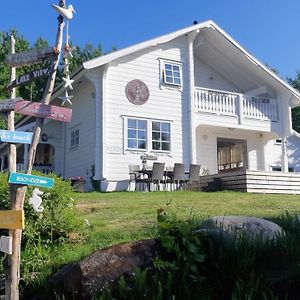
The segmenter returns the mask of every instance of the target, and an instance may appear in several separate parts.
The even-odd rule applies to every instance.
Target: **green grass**
[[[211,216],[222,215],[238,215],[255,216],[270,219],[276,219],[288,211],[291,215],[300,213],[300,196],[294,195],[264,195],[233,192],[218,192],[214,193],[196,192],[155,192],[151,193],[135,192],[93,193],[79,193],[75,194],[76,211],[77,215],[84,223],[86,218],[90,224],[87,228],[88,237],[83,240],[75,234],[72,241],[53,248],[45,249],[41,260],[50,262],[43,265],[42,270],[34,270],[40,275],[34,280],[34,284],[43,284],[51,274],[64,264],[81,259],[98,249],[110,246],[118,243],[154,237],[156,236],[156,211],[160,208],[171,210],[177,214],[178,219],[187,220],[191,215],[200,220]]]
[[[91,225],[91,243],[90,247],[105,247],[119,242],[152,237],[154,233],[153,229],[156,223],[156,210],[161,207],[170,209],[176,213],[179,219],[187,219],[191,214],[198,219],[203,219],[211,216],[222,215],[239,215],[254,216],[271,219],[276,218],[288,212],[292,214],[300,213],[300,196],[296,195],[269,195],[229,192],[222,192],[211,193],[197,192],[161,192],[145,193],[137,192],[103,193],[96,193],[76,194],[76,200],[78,216],[83,219],[87,219]]]

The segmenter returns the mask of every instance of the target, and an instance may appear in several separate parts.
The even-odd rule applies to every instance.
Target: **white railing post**
[[[238,96],[238,114],[239,124],[242,124],[243,122],[244,112],[243,101],[244,103],[243,99],[243,95],[241,94],[240,94]]]

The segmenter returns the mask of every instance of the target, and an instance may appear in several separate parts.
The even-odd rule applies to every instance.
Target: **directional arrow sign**
[[[11,99],[4,100],[0,101],[0,112],[6,112],[11,111],[15,109],[15,106],[17,102],[23,100],[20,96],[19,98]]]
[[[5,59],[5,63],[12,67],[19,67],[41,62],[50,58],[58,55],[58,53],[51,47],[46,47],[48,48],[40,49],[34,51],[22,53],[10,54],[6,55]]]
[[[55,181],[51,178],[44,177],[31,175],[31,174],[11,173],[10,174],[9,179],[9,183],[25,185],[39,186],[40,187],[50,188],[53,186],[54,182]]]
[[[3,229],[23,229],[25,228],[24,215],[24,211],[22,210],[3,210],[5,211],[0,211],[0,228]]]
[[[21,101],[17,103],[16,102],[15,111],[20,113],[26,115],[43,118],[52,119],[57,121],[66,122],[71,122],[72,110],[67,108],[50,105],[48,105],[36,102],[25,101]]]
[[[0,141],[3,142],[12,143],[31,144],[33,133],[29,132],[13,131],[4,130],[0,130]]]
[[[22,75],[18,77],[7,85],[7,89],[11,89],[18,86],[26,84],[34,80],[47,76],[49,76],[50,72],[50,67],[46,67],[41,69],[32,71],[28,73]]]

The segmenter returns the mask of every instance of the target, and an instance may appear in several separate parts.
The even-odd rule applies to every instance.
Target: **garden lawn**
[[[90,231],[89,248],[92,249],[109,246],[120,242],[148,238],[155,236],[156,214],[157,209],[162,208],[177,214],[178,219],[185,220],[192,216],[200,220],[211,216],[224,215],[238,215],[253,216],[270,219],[275,219],[285,214],[300,214],[300,195],[271,195],[255,194],[227,191],[211,193],[199,192],[153,192],[152,193],[134,192],[94,193],[90,193],[76,194],[76,206],[78,214],[82,219],[86,219],[90,225]]]
[[[76,205],[76,213],[81,223],[85,224],[82,235],[77,233],[70,234],[69,240],[52,247],[40,246],[35,257],[34,263],[31,262],[31,255],[27,255],[25,250],[22,254],[22,261],[27,263],[29,271],[23,271],[23,278],[27,285],[31,282],[34,286],[44,285],[52,275],[63,265],[69,262],[77,261],[99,249],[123,242],[156,237],[156,211],[161,208],[177,214],[178,219],[183,220],[194,217],[200,220],[211,216],[224,215],[236,215],[255,216],[270,219],[275,219],[287,213],[291,215],[300,214],[300,195],[266,195],[235,192],[219,192],[211,193],[182,191],[184,192],[125,192],[103,193],[78,193],[73,195]],[[39,276],[32,278],[32,274]]]

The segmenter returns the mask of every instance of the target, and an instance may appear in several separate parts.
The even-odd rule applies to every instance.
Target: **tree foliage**
[[[298,132],[300,132],[300,107],[297,107],[292,109],[292,115],[293,125],[293,129],[297,131]],[[300,71],[297,71],[294,79],[290,78],[288,79],[288,83],[293,86],[293,87],[299,91],[300,91]]]
[[[32,46],[17,30],[11,30],[6,32],[0,32],[0,100],[9,99],[10,97],[10,92],[5,88],[10,81],[10,67],[4,63],[5,56],[10,53],[10,36],[13,35],[16,41],[16,53],[27,52],[36,49],[48,47],[49,45],[47,41],[41,37],[38,38]],[[83,47],[77,46],[72,46],[73,50],[72,52],[73,56],[70,60],[70,71],[73,72],[85,61],[89,60],[102,55],[103,53],[100,43],[96,48],[91,44],[87,44]],[[44,91],[46,84],[47,78],[41,78],[28,84],[17,87],[17,96],[21,97],[24,99],[34,101],[41,101],[43,97]],[[20,76],[34,70],[40,69],[50,64],[49,62],[45,62],[17,68],[17,76]],[[61,78],[63,74],[63,66],[60,65],[57,78],[57,85],[61,82]],[[0,128],[5,128],[3,119],[0,119]],[[114,51],[115,47],[111,50]]]

